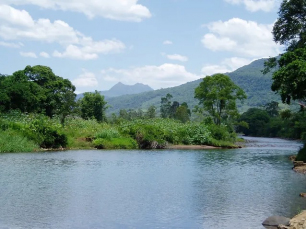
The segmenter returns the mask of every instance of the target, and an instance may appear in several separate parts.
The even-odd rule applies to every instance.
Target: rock
[[[262,223],[262,225],[267,226],[277,226],[281,224],[287,226],[289,226],[289,223],[290,219],[285,217],[279,216],[272,216],[268,218]]]
[[[300,193],[300,195],[298,196],[302,197],[306,197],[306,193]]]
[[[295,161],[293,162],[294,166],[294,167],[303,166],[304,164],[304,162],[302,161]]]
[[[281,229],[306,229],[306,211],[302,211],[301,213],[291,219],[289,223],[289,227],[285,227]]]
[[[294,162],[296,158],[296,155],[293,155],[289,157],[290,160]]]
[[[280,229],[289,229],[289,227],[281,224],[280,226],[279,224],[277,228]]]

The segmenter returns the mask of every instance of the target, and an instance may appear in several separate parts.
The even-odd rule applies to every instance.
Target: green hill
[[[246,110],[250,107],[257,107],[265,104],[273,100],[280,102],[280,97],[271,91],[271,74],[264,75],[260,72],[264,67],[264,61],[267,59],[262,59],[254,61],[250,64],[240,68],[233,72],[227,73],[234,82],[245,91],[249,98],[244,103],[238,105],[241,112]],[[117,113],[122,109],[141,109],[146,110],[149,106],[153,105],[159,108],[161,99],[163,97],[169,92],[173,97],[172,101],[187,102],[191,109],[199,102],[194,97],[194,90],[203,79],[198,80],[194,81],[175,87],[163,89],[136,94],[110,98],[106,98],[106,100],[111,107],[107,111],[108,114]]]

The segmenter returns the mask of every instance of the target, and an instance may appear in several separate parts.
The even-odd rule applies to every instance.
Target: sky
[[[283,48],[274,42],[271,32],[275,21],[280,4],[280,0],[64,0],[0,0],[0,73],[9,75],[18,70],[22,70],[28,65],[42,65],[49,66],[56,75],[69,79],[76,87],[76,92],[80,93],[88,91],[107,90],[119,82],[130,85],[137,83],[142,83],[150,86],[154,89],[173,87],[217,73],[231,72],[260,58],[275,56],[282,52]]]

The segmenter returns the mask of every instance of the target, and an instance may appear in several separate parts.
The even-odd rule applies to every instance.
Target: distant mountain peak
[[[121,82],[117,82],[110,90],[106,91],[101,91],[100,93],[105,96],[108,97],[115,97],[124,95],[137,94],[144,92],[153,91],[153,89],[147,85],[145,85],[141,83],[137,83],[133,85],[127,85]]]

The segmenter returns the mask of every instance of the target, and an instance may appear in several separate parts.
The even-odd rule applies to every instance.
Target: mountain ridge
[[[271,73],[263,75],[261,71],[264,67],[264,63],[267,59],[263,57],[262,59],[256,60],[249,64],[229,73],[225,73],[231,78],[233,82],[243,89],[247,93],[248,99],[243,104],[239,103],[237,104],[240,112],[246,111],[248,108],[262,106],[271,101],[276,101],[281,103],[280,96],[276,95],[271,89],[272,79],[272,75]],[[194,97],[194,90],[200,83],[203,79],[199,79],[194,81],[188,82],[179,86],[151,91],[138,94],[107,98],[106,100],[110,106],[106,114],[117,113],[122,109],[139,109],[146,110],[149,106],[154,105],[159,109],[161,97],[165,97],[168,92],[173,96],[172,101],[178,101],[179,103],[186,102],[192,110],[198,102]]]

